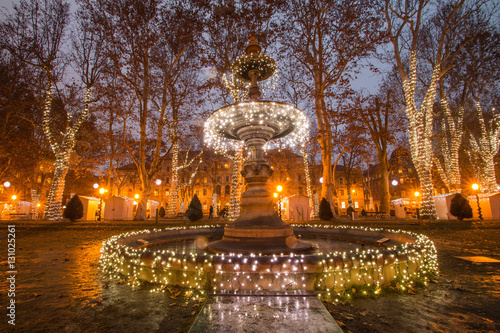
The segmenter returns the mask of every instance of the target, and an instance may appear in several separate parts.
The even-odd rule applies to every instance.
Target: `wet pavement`
[[[97,270],[102,240],[124,232],[184,224],[184,221],[136,222],[58,222],[0,221],[0,252],[7,253],[7,225],[16,225],[16,257],[15,326],[9,325],[4,311],[0,319],[0,332],[188,332],[204,305],[213,298],[202,292],[172,287],[158,293],[151,293],[148,288],[134,288],[121,281],[109,281]],[[361,225],[394,229],[403,229],[424,234],[436,243],[441,274],[428,287],[402,293],[397,291],[374,298],[357,298],[334,303],[324,302],[328,310],[344,332],[500,332],[500,264],[493,262],[471,262],[456,257],[482,256],[499,260],[500,221],[485,221],[481,223],[466,221],[440,221],[418,225],[408,221],[385,221],[342,221],[336,224]],[[0,281],[0,306],[5,309],[8,300],[9,282],[3,277]],[[6,256],[0,256],[0,267],[5,278],[8,267]],[[312,327],[305,331],[314,332]]]

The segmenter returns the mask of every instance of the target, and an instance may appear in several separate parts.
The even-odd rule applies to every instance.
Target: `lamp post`
[[[100,188],[99,191],[100,195],[99,212],[98,221],[101,221],[102,209],[102,200],[103,194],[107,191],[103,188]]]
[[[420,217],[418,203],[418,199],[420,195],[419,191],[415,191],[414,196],[415,194],[416,202],[416,206],[417,204],[416,211],[417,219],[421,218]]]
[[[277,186],[278,196],[278,204],[279,214],[280,220],[282,216],[281,197],[281,193],[283,189],[281,185],[279,185]]]
[[[471,185],[473,186],[472,187],[475,192],[476,198],[478,209],[478,215],[480,220],[483,220],[482,211],[481,213],[480,203],[478,195],[479,185],[475,183]]]

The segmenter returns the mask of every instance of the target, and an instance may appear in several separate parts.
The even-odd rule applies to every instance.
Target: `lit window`
[[[205,202],[203,205],[203,210],[207,210],[207,205]]]
[[[354,206],[357,210],[359,207],[358,206],[358,202],[354,202]]]
[[[167,189],[165,191],[165,195],[167,196],[170,194],[169,191],[170,193],[169,189]]]
[[[341,202],[341,208],[344,209],[345,209],[345,202]]]
[[[154,196],[158,196],[159,194],[159,192],[156,188],[154,191]]]

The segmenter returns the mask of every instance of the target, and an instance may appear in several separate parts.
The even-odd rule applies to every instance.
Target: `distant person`
[[[214,210],[212,205],[211,204],[209,211],[209,219],[212,219],[213,218],[213,214]]]

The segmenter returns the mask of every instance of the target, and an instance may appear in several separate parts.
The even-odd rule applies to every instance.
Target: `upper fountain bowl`
[[[230,105],[216,110],[207,120],[205,124],[205,130],[207,140],[215,140],[221,136],[227,138],[235,140],[245,140],[250,137],[258,137],[268,141],[286,136],[293,132],[297,135],[302,135],[301,131],[308,131],[308,122],[307,118],[302,111],[286,103],[263,101],[253,101],[251,102],[242,102]]]
[[[251,71],[258,71],[257,81],[262,81],[272,76],[276,70],[276,65],[274,60],[270,57],[266,55],[260,54],[246,54],[235,61],[232,66],[231,69],[234,75],[241,80],[247,82],[251,82],[252,80],[250,74]]]

